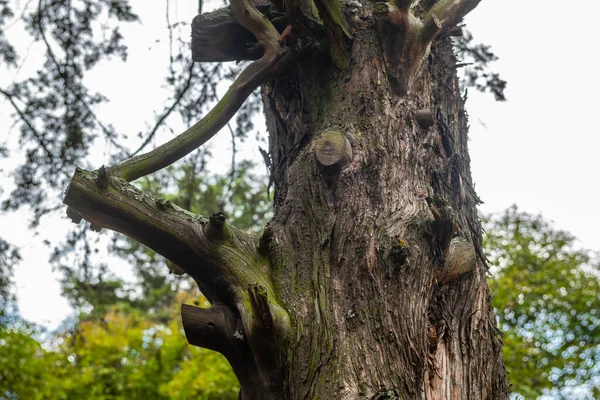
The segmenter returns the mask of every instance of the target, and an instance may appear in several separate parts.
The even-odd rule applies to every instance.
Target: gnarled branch
[[[238,77],[224,96],[206,116],[187,130],[172,140],[145,154],[134,157],[110,169],[111,173],[126,180],[131,181],[159,170],[173,163],[199,147],[211,138],[230,120],[250,94],[263,83],[284,71],[294,57],[295,53],[290,47],[281,47],[278,41],[279,34],[276,28],[247,0],[237,0],[230,3],[231,13],[237,22],[253,33],[264,48],[264,55],[258,60],[250,64]]]
[[[69,205],[68,214],[76,223],[82,216],[98,229],[105,227],[122,233],[148,246],[195,279],[202,292],[214,306],[207,310],[182,308],[185,331],[191,343],[219,351],[228,358],[242,386],[241,399],[250,398],[279,399],[282,394],[282,376],[280,346],[288,326],[288,315],[277,303],[269,272],[268,260],[257,251],[258,239],[228,225],[222,213],[213,214],[208,220],[176,206],[166,200],[144,194],[128,182],[168,166],[206,142],[225,125],[250,94],[261,84],[282,72],[294,57],[294,50],[280,45],[278,30],[247,0],[231,0],[231,13],[239,23],[254,34],[264,49],[264,55],[246,68],[234,82],[226,94],[204,118],[179,136],[147,154],[134,157],[116,166],[92,172],[77,169],[72,179],[63,203]]]

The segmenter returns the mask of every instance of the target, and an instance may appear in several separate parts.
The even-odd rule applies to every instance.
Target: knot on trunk
[[[342,166],[349,162],[353,158],[353,153],[351,145],[348,139],[340,130],[328,129],[321,133],[314,141],[314,152],[317,163],[325,173],[331,174],[332,173],[339,172]]]

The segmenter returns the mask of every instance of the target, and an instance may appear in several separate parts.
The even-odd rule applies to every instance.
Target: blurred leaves
[[[494,297],[493,304],[497,311],[500,327],[505,334],[504,360],[514,392],[528,398],[535,398],[549,391],[572,398],[575,389],[596,393],[600,390],[600,317],[600,263],[589,251],[579,249],[575,238],[568,232],[557,230],[540,216],[520,212],[514,205],[501,215],[493,216],[486,222],[485,250],[493,266],[489,284]],[[580,390],[578,398],[583,398]]]
[[[462,89],[473,87],[479,91],[492,93],[496,101],[506,101],[504,93],[507,83],[505,80],[501,79],[499,74],[491,70],[489,64],[499,59],[491,50],[491,46],[482,44],[477,44],[473,43],[473,36],[469,30],[462,29],[461,34],[455,37],[455,46],[458,51],[458,57],[463,70],[460,81]]]
[[[1,238],[0,239],[0,304],[8,304],[14,300],[11,290],[13,267],[20,260],[20,256],[16,248],[12,246]]]
[[[182,292],[171,306],[172,319],[164,323],[157,323],[146,318],[143,313],[132,311],[126,312],[118,306],[112,307],[101,320],[81,321],[74,330],[57,335],[43,346],[34,338],[41,332],[21,322],[0,327],[0,399],[124,399],[200,399],[204,400],[237,399],[239,386],[226,360],[218,353],[189,346],[183,334],[178,311],[179,302],[201,302],[206,306],[205,300]]]

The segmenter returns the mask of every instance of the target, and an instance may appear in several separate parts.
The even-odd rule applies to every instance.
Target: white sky
[[[600,146],[600,130],[594,116],[599,107],[600,85],[596,20],[600,5],[595,1],[572,0],[567,4],[554,0],[483,0],[467,19],[467,25],[477,41],[492,45],[492,50],[501,58],[491,68],[508,82],[506,103],[496,103],[491,95],[470,91],[467,107],[471,120],[470,141],[472,171],[478,194],[485,203],[480,209],[484,212],[498,212],[515,203],[524,211],[542,214],[555,222],[555,226],[573,233],[585,248],[600,249],[596,231],[600,225],[598,173],[600,169],[600,157],[595,154]],[[100,86],[111,102],[100,110],[100,115],[114,121],[119,130],[131,132],[145,131],[152,111],[161,109],[166,92],[162,89],[166,67],[164,7],[152,12],[139,0],[134,0],[134,10],[141,13],[143,24],[131,24],[121,31],[130,40],[128,63],[113,62],[99,67],[89,81]],[[0,235],[20,246],[24,257],[15,272],[19,309],[26,319],[54,328],[71,312],[68,303],[61,297],[58,281],[48,262],[50,250],[41,243],[46,237],[55,243],[65,236],[69,223],[63,216],[44,219],[40,236],[33,236],[23,221],[28,214],[21,212],[0,219]],[[0,100],[0,131],[7,132],[9,140],[18,137],[17,129],[9,130],[8,116],[11,110],[5,101]],[[172,21],[193,19],[196,1],[188,1],[172,12]],[[4,178],[16,160],[0,161],[0,177],[4,190],[10,190],[11,182]],[[228,134],[222,133],[211,144],[217,150],[228,149]],[[124,276],[130,276],[128,266],[120,264],[115,270]],[[98,162],[102,164],[110,149],[99,149]],[[229,166],[226,161],[219,169],[226,170]],[[250,150],[258,158],[255,144]],[[168,133],[157,140],[162,141],[169,137]]]

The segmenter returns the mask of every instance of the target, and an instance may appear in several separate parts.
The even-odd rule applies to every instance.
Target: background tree
[[[486,224],[485,249],[494,268],[490,284],[494,298],[493,303],[497,310],[501,329],[505,334],[504,359],[513,391],[527,398],[535,398],[545,393],[550,393],[563,398],[598,398],[600,394],[600,382],[598,378],[600,359],[600,301],[598,295],[600,291],[600,265],[589,251],[578,249],[575,238],[567,232],[557,230],[540,216],[521,212],[514,206],[501,215],[492,216]]]

